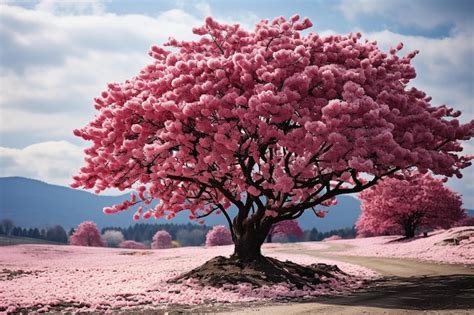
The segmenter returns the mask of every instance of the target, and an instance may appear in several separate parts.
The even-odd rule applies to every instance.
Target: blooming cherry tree
[[[298,239],[301,239],[304,235],[304,233],[299,224],[297,220],[287,220],[279,222],[277,224],[273,225],[267,237],[267,242],[272,242],[272,237],[276,235],[294,236]]]
[[[162,249],[174,247],[172,245],[172,240],[171,236],[168,232],[164,230],[159,230],[161,231],[157,231],[152,240],[151,247],[153,249]]]
[[[446,176],[461,176],[461,170],[469,165],[471,157],[461,155],[461,140],[469,140],[474,132],[474,121],[462,125],[456,118],[461,113],[447,106],[433,106],[429,96],[408,84],[417,75],[411,61],[418,52],[399,55],[403,45],[399,43],[386,54],[373,42],[361,39],[361,34],[320,36],[316,33],[300,34],[304,30],[310,28],[313,23],[296,15],[287,20],[280,16],[272,21],[261,20],[251,32],[236,25],[220,24],[209,16],[203,25],[192,30],[199,38],[194,41],[179,41],[172,38],[165,44],[171,50],[154,45],[149,53],[153,60],[134,77],[122,83],[111,83],[95,100],[97,115],[88,125],[73,132],[93,144],[86,151],[86,164],[75,177],[72,186],[103,191],[108,188],[136,189],[130,200],[103,210],[108,214],[123,211],[138,203],[143,203],[134,217],[173,218],[179,211],[189,211],[191,219],[198,219],[214,213],[222,213],[227,219],[235,244],[234,258],[245,262],[262,258],[260,248],[272,226],[279,222],[298,218],[305,211],[319,212],[318,206],[332,204],[337,195],[359,192],[374,185],[381,179],[402,170],[414,167]],[[232,204],[238,209],[235,217],[231,218],[228,211]],[[150,204],[156,199],[160,200],[157,205]]]
[[[229,229],[222,225],[216,225],[207,233],[206,238],[206,246],[211,247],[209,246],[214,246],[229,245],[233,243],[232,238],[232,236],[229,230]]]
[[[95,223],[91,221],[83,221],[77,228],[70,238],[70,245],[85,246],[102,247],[106,245],[105,244],[101,237],[100,233]]]
[[[466,217],[465,211],[461,208],[462,204],[460,195],[445,187],[442,180],[436,179],[428,174],[415,173],[405,175],[403,179],[391,178],[380,181],[377,185],[359,194],[362,201],[362,212],[356,224],[357,232],[363,235],[378,235],[404,233],[406,238],[414,237],[417,228],[449,228]]]

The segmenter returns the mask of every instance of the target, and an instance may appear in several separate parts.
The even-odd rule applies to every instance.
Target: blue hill
[[[99,227],[112,226],[126,227],[135,223],[132,219],[134,209],[112,215],[106,215],[101,211],[104,207],[119,203],[126,199],[129,195],[115,196],[102,196],[83,191],[61,186],[48,184],[40,181],[21,177],[2,177],[0,181],[0,219],[8,218],[13,220],[15,225],[23,227],[44,227],[59,224],[68,229],[76,226],[82,221],[91,220],[97,223]],[[348,196],[339,196],[337,205],[328,208],[329,212],[325,219],[317,218],[311,211],[307,211],[299,220],[303,229],[310,229],[314,227],[323,232],[338,228],[351,227],[355,222],[360,213],[360,202],[355,198]],[[164,219],[144,221],[151,223],[189,223],[188,212],[182,212],[170,221]],[[226,224],[223,215],[206,217],[205,225]]]

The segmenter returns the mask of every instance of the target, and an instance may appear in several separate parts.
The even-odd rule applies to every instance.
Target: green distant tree
[[[11,230],[11,235],[16,236],[20,236],[21,230],[21,228],[17,227],[13,227],[12,232]]]
[[[46,235],[46,240],[62,243],[67,243],[68,239],[66,232],[63,227],[59,225],[55,225],[47,230]]]
[[[306,240],[311,241],[317,241],[318,239],[319,232],[318,231],[316,228],[314,228],[309,231],[308,239]]]
[[[32,233],[32,237],[35,238],[40,238],[41,236],[40,232],[38,228],[34,228]]]
[[[9,235],[12,233],[13,229],[15,226],[12,220],[8,219],[2,219],[4,220],[0,221],[0,225],[2,228],[4,234],[8,236]]]

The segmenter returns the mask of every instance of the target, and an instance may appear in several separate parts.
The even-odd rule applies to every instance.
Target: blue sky
[[[447,104],[463,111],[463,122],[474,119],[474,108],[472,102],[474,94],[474,0],[417,0],[379,1],[375,0],[305,1],[301,0],[285,1],[104,1],[64,1],[54,0],[32,1],[0,1],[0,176],[20,175],[64,185],[82,163],[82,150],[87,144],[72,136],[72,130],[85,124],[94,114],[92,99],[102,91],[108,82],[120,82],[134,75],[150,61],[146,51],[153,43],[162,44],[170,35],[179,39],[192,39],[191,28],[201,24],[206,16],[211,15],[222,21],[239,24],[249,29],[262,18],[271,19],[279,15],[290,16],[296,13],[310,18],[314,25],[310,31],[325,34],[361,31],[366,38],[377,41],[385,50],[401,41],[406,45],[402,54],[418,48],[421,52],[414,61],[419,76],[412,83],[432,96],[435,104]],[[464,172],[466,176],[461,180],[450,180],[449,185],[464,195],[466,207],[474,208],[474,172],[472,168]],[[465,144],[465,151],[474,155],[474,141]]]

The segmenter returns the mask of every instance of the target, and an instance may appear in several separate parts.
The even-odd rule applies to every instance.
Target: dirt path
[[[269,314],[273,315],[282,314],[402,314],[474,314],[474,265],[467,266],[430,263],[409,259],[374,257],[344,256],[332,254],[336,251],[343,251],[348,248],[348,245],[339,244],[322,250],[308,250],[304,248],[295,248],[284,251],[288,253],[306,254],[312,256],[357,264],[374,270],[381,274],[383,278],[373,282],[365,291],[359,291],[347,296],[324,298],[318,298],[317,302],[297,303],[276,303],[266,306],[241,308],[227,314]]]

